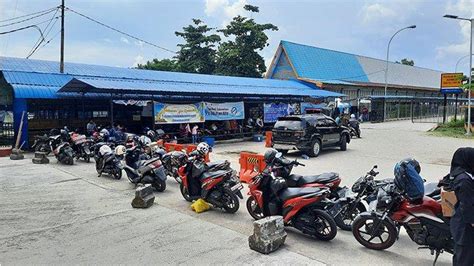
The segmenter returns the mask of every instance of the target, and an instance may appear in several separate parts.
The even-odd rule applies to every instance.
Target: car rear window
[[[275,123],[274,128],[277,129],[281,129],[286,128],[290,130],[300,130],[304,129],[304,125],[303,121],[299,120],[279,120]]]

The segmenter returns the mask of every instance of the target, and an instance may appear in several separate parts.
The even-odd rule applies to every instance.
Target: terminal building
[[[298,80],[307,84],[311,84],[325,90],[336,92],[346,95],[342,100],[359,110],[365,107],[372,111],[371,121],[383,121],[383,104],[387,102],[387,119],[400,119],[412,116],[414,111],[424,111],[420,109],[438,109],[442,104],[444,97],[440,92],[441,71],[389,62],[387,76],[387,94],[385,94],[385,70],[387,66],[387,61],[343,52],[285,41],[281,40],[265,78],[287,80]],[[449,95],[449,104],[453,104],[456,100],[456,95]],[[465,101],[466,95],[457,95],[461,98]]]
[[[313,84],[307,84],[294,80],[285,80],[194,74],[133,69],[72,63],[65,63],[64,73],[59,73],[59,63],[50,61],[0,57],[0,109],[4,114],[13,113],[13,125],[15,136],[18,132],[22,115],[26,114],[23,120],[21,142],[26,149],[34,140],[35,135],[46,133],[51,129],[67,126],[70,130],[83,129],[91,118],[98,125],[109,126],[115,123],[121,123],[130,132],[141,133],[144,127],[162,127],[166,132],[175,133],[179,132],[178,124],[198,124],[202,130],[215,124],[221,128],[228,127],[236,134],[241,133],[246,127],[246,122],[250,117],[254,121],[260,117],[269,126],[280,116],[301,112],[301,102],[324,101],[343,96],[342,94],[323,90]],[[3,129],[2,138],[7,144],[13,142],[14,137],[6,127],[9,123],[1,120]]]

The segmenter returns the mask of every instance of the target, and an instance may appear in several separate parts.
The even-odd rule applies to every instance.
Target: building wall
[[[283,51],[275,63],[275,67],[273,71],[273,72],[269,78],[276,79],[286,80],[291,79],[297,79],[297,78],[289,61],[285,53]]]

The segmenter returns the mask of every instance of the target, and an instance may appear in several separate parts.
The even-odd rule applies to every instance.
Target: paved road
[[[349,232],[339,231],[336,238],[329,243],[307,238],[291,228],[284,249],[265,257],[248,249],[247,237],[252,231],[252,220],[245,210],[245,201],[241,201],[241,208],[236,214],[230,215],[214,210],[200,214],[193,213],[181,196],[175,180],[169,180],[166,192],[156,194],[155,206],[145,210],[131,209],[130,204],[133,194],[133,187],[125,177],[119,181],[104,177],[97,177],[92,163],[79,162],[73,166],[58,165],[53,157],[50,165],[33,165],[29,159],[15,162],[0,157],[0,264],[52,263],[57,264],[73,263],[174,264],[242,263],[253,264],[269,263],[284,264],[326,264],[431,265],[433,257],[425,250],[417,250],[417,246],[403,233],[395,245],[387,251],[377,252],[364,248],[357,243]],[[429,181],[435,181],[449,171],[449,160],[456,148],[463,146],[474,146],[474,141],[429,136],[424,132],[433,125],[402,122],[394,122],[382,124],[362,124],[363,139],[353,139],[346,153],[335,149],[323,152],[320,157],[301,161],[308,166],[296,168],[294,173],[309,174],[336,170],[343,178],[343,184],[349,185],[368,170],[377,163],[382,176],[389,177],[396,162],[408,156],[416,157],[422,164],[422,175]],[[241,150],[264,152],[263,143],[246,142],[218,145],[214,150],[212,160],[229,159],[234,167],[238,169],[238,155]],[[442,253],[438,265],[449,265],[451,255]],[[299,153],[290,153],[289,157],[300,158]]]

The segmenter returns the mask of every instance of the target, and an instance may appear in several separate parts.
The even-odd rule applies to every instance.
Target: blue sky
[[[269,63],[281,39],[320,47],[384,59],[386,52],[386,47],[391,35],[400,28],[416,23],[417,29],[402,32],[396,36],[391,46],[390,57],[392,61],[407,57],[414,60],[417,66],[453,72],[458,59],[469,54],[469,23],[441,18],[444,14],[449,13],[472,18],[474,11],[474,1],[470,0],[324,0],[273,0],[177,0],[173,1],[149,0],[66,0],[66,6],[126,32],[131,33],[151,42],[172,50],[177,50],[176,44],[182,41],[173,33],[190,23],[192,18],[200,18],[210,26],[219,28],[238,14],[246,14],[242,8],[246,3],[260,6],[260,13],[253,17],[260,23],[272,22],[280,28],[279,32],[269,32],[270,45],[261,52],[268,64]],[[126,67],[154,58],[166,58],[173,55],[168,52],[152,47],[104,28],[68,11],[66,17],[66,42],[65,55],[66,61]],[[6,35],[0,35],[0,56],[26,57],[39,36],[37,31],[29,30]],[[0,0],[0,20],[41,10],[59,5],[60,0]],[[59,37],[57,37],[31,57],[36,59],[59,60]],[[469,59],[466,58],[459,63],[459,69],[467,72]],[[51,38],[59,29],[59,20],[50,33]],[[39,22],[51,17],[52,14],[35,20]],[[6,31],[15,27],[0,27],[0,31]]]

